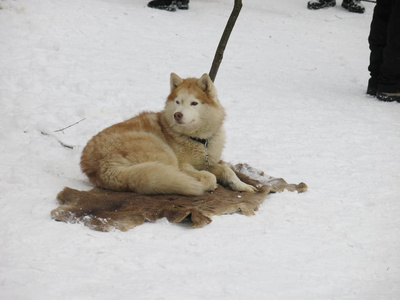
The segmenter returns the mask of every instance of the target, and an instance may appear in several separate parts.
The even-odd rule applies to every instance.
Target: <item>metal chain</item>
[[[205,144],[204,142],[205,156],[205,163],[206,171],[209,171],[209,161],[208,146],[208,140],[206,140]]]

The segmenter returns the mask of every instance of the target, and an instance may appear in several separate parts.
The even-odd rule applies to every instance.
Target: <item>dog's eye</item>
[[[194,106],[198,105],[198,102],[191,102],[191,106]]]
[[[177,104],[179,105],[180,103],[181,102],[177,100],[176,103]]]

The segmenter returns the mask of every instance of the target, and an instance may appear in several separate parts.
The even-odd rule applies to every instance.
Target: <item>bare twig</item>
[[[62,146],[68,149],[74,149],[74,146],[69,145],[60,140],[54,133],[50,133],[43,131],[41,131],[41,134],[47,136],[49,136],[57,140],[61,146]],[[55,131],[53,132],[60,132],[64,133],[64,129],[65,130],[75,125],[76,125],[86,119],[85,117],[77,122],[66,127]]]
[[[219,66],[223,58],[223,55],[228,41],[231,33],[239,14],[242,7],[242,0],[235,0],[233,9],[226,26],[216,51],[212,65],[210,70],[209,75],[212,81],[215,81],[215,78],[219,68]]]
[[[63,132],[64,130],[69,128],[75,125],[76,125],[81,122],[85,120],[87,118],[84,118],[82,119],[77,122],[66,127],[55,131],[56,132]]]
[[[66,144],[59,139],[55,136],[52,134],[46,133],[48,132],[41,131],[42,136],[43,135],[52,137],[58,141],[60,145],[66,148],[70,149],[74,149],[74,147],[70,145]]]

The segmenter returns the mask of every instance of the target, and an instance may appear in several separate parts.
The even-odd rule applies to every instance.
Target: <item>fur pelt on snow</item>
[[[175,223],[187,220],[191,221],[190,229],[202,227],[210,223],[212,216],[240,212],[247,216],[253,215],[268,194],[272,192],[280,192],[284,190],[302,192],[307,190],[307,185],[303,183],[297,184],[288,184],[285,180],[271,177],[245,164],[238,164],[231,167],[239,178],[244,182],[257,187],[258,191],[254,193],[248,192],[239,192],[220,186],[212,192],[196,196],[187,196],[175,194],[161,195],[146,195],[129,192],[119,192],[95,188],[89,191],[80,191],[66,187],[57,196],[60,206],[51,212],[52,218],[58,221],[73,223],[82,223],[95,230],[103,231],[118,230],[125,231],[142,224],[146,221],[152,222],[165,217],[170,222]]]

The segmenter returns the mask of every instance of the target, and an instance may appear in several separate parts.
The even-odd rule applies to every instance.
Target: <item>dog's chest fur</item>
[[[173,142],[168,145],[173,149],[178,159],[180,165],[186,163],[192,165],[195,169],[200,170],[205,170],[208,164],[210,166],[216,164],[220,161],[222,153],[224,142],[224,134],[222,128],[210,138],[206,140],[208,142],[204,143],[196,141],[189,137],[185,136],[179,138],[177,142]]]

